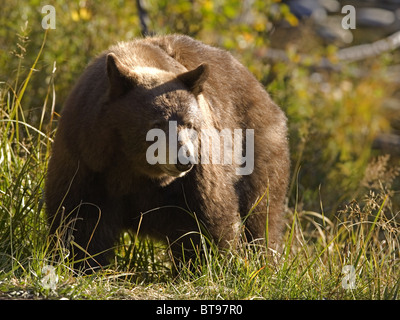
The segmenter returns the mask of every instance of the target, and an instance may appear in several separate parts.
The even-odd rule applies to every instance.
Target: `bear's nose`
[[[178,158],[177,164],[175,165],[177,169],[181,172],[186,172],[192,169],[193,165],[193,164],[189,162],[186,164],[181,163]]]

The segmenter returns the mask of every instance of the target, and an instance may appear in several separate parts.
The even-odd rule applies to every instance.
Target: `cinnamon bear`
[[[240,239],[264,243],[266,239],[269,247],[276,248],[279,244],[284,223],[284,206],[289,176],[289,156],[286,117],[253,75],[229,53],[183,35],[168,35],[119,43],[111,47],[92,61],[80,77],[65,103],[59,123],[48,168],[45,190],[45,196],[50,232],[71,249],[82,267],[106,266],[122,231],[130,229],[138,234],[168,241],[172,253],[177,259],[200,244],[200,231],[204,232],[221,248],[236,247]]]

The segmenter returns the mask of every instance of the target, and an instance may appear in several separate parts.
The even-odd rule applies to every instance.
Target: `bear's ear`
[[[203,89],[204,82],[207,80],[209,73],[209,68],[207,64],[203,63],[196,68],[187,72],[181,74],[177,77],[181,82],[187,86],[190,91],[195,95],[197,95],[201,93]]]
[[[116,98],[124,94],[128,89],[132,87],[132,84],[128,77],[129,73],[129,69],[120,62],[117,57],[114,53],[109,53],[106,58],[107,69],[107,73],[109,81],[109,94],[110,98]]]

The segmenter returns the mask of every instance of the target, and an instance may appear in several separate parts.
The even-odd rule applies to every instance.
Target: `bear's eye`
[[[191,129],[194,128],[194,123],[191,119],[190,121],[186,122],[186,124],[185,124],[187,128]]]
[[[150,122],[150,127],[155,129],[159,129],[163,127],[164,121],[162,120],[154,120]]]

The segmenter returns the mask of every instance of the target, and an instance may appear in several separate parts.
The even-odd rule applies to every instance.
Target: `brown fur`
[[[65,104],[50,159],[46,185],[46,201],[51,232],[60,236],[60,230],[68,231],[66,241],[73,240],[93,255],[113,247],[121,231],[131,229],[145,235],[168,240],[175,255],[179,256],[183,245],[187,250],[192,247],[191,241],[198,245],[199,237],[190,231],[198,231],[198,225],[189,211],[204,225],[214,241],[223,248],[238,242],[241,222],[244,218],[247,240],[264,239],[266,222],[268,216],[268,244],[273,247],[279,243],[284,222],[283,216],[289,171],[289,157],[285,116],[254,77],[226,51],[211,47],[185,36],[171,35],[117,44],[95,59],[81,76]],[[254,129],[254,171],[249,175],[235,175],[236,165],[197,164],[181,178],[165,174],[160,165],[149,165],[145,157],[147,147],[146,134],[156,120],[163,127],[168,120],[176,120],[179,128],[191,125],[197,130],[213,127],[217,129]],[[90,260],[90,266],[106,264],[110,255],[103,253]],[[251,215],[247,216],[253,205],[265,194]],[[85,256],[78,252],[78,258]]]

